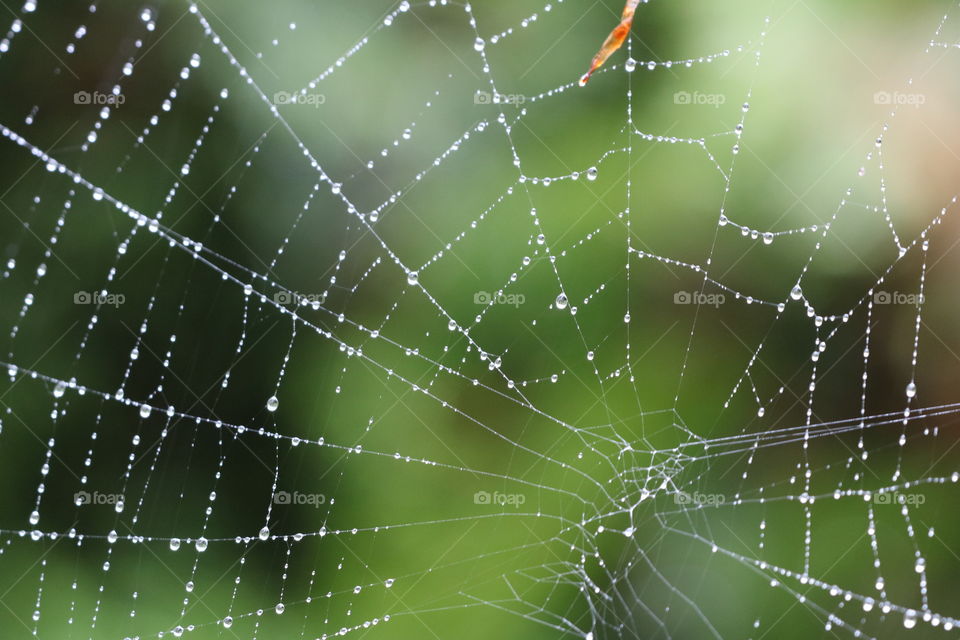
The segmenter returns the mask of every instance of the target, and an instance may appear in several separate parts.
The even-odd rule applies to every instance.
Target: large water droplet
[[[266,407],[268,411],[272,412],[276,411],[279,405],[279,399],[275,396],[271,396],[266,403]]]
[[[565,294],[561,293],[557,297],[555,301],[555,305],[558,309],[562,310],[568,307],[568,300]]]
[[[916,396],[917,388],[915,383],[912,381],[906,386],[905,393],[908,398],[913,398]]]
[[[202,553],[207,549],[208,545],[208,540],[204,537],[199,537],[195,542],[195,547],[197,551]]]
[[[915,610],[909,609],[904,614],[903,626],[908,629],[911,629],[915,627],[917,622],[917,613]]]
[[[803,295],[802,289],[798,284],[793,287],[790,293],[790,297],[794,300],[797,301],[801,299]]]
[[[593,181],[597,179],[598,175],[598,169],[595,167],[590,167],[586,173],[588,180]]]
[[[169,547],[171,551],[176,551],[180,548],[181,542],[179,538],[172,538],[169,542]]]
[[[268,527],[264,526],[259,533],[259,539],[262,541],[267,541],[270,535],[270,531]]]

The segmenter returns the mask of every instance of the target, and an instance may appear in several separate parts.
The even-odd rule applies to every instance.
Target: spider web
[[[862,6],[848,20],[802,3],[747,3],[732,15],[708,2],[641,4],[633,37],[585,89],[576,85],[591,52],[565,45],[571,34],[609,29],[620,7],[561,0],[473,5],[445,1],[240,7],[208,4],[54,6],[27,0],[1,42],[4,264],[0,276],[6,334],[0,441],[5,498],[0,522],[3,626],[18,638],[308,638],[359,637],[704,638],[940,636],[957,626],[954,495],[957,400],[954,312],[955,124],[958,7],[952,2],[924,4],[912,24],[888,24]],[[811,23],[829,47],[802,40]]]

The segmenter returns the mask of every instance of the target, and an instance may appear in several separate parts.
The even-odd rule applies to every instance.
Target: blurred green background
[[[618,0],[455,3],[321,2],[269,3],[75,3],[3,4],[13,25],[1,50],[0,303],[7,374],[0,382],[0,635],[5,637],[380,638],[710,638],[902,637],[905,608],[929,612],[910,636],[950,636],[940,616],[956,616],[959,525],[949,476],[957,467],[954,409],[960,338],[956,325],[957,226],[951,206],[960,163],[956,108],[960,16],[949,2],[653,2],[640,6],[631,40],[584,89],[575,84],[622,10]],[[906,510],[859,494],[893,487],[921,503]],[[823,319],[820,327],[788,293],[801,276],[804,297]],[[123,297],[115,307],[76,304],[98,290]],[[722,507],[678,505],[677,495],[712,496]],[[810,442],[776,435],[807,423],[815,426]],[[945,407],[901,426],[905,407]],[[116,87],[123,103],[103,111],[95,102]],[[676,304],[699,291],[718,305]],[[895,608],[862,610],[865,597]],[[291,294],[323,304],[291,306]],[[868,305],[880,292],[895,303]]]

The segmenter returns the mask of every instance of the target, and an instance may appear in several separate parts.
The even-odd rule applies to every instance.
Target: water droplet
[[[152,410],[151,406],[146,404],[141,404],[139,412],[141,418],[148,418],[150,415]]]
[[[409,285],[413,286],[417,285],[419,281],[419,277],[418,272],[412,271],[407,273],[407,281]]]
[[[260,531],[258,535],[260,540],[263,541],[267,541],[270,535],[270,531],[268,527],[264,526]]]
[[[392,578],[385,580],[385,587],[387,588],[391,588],[395,582],[396,581]]]
[[[915,383],[912,381],[906,386],[905,393],[907,398],[913,398],[916,396],[917,388]]]
[[[197,551],[202,553],[207,549],[208,545],[208,540],[204,537],[199,537],[195,542],[195,547]]]
[[[903,626],[908,629],[911,629],[915,627],[917,622],[917,612],[909,608],[904,614]]]
[[[762,238],[765,245],[768,245],[772,244],[774,237],[772,233],[771,232],[767,232],[763,234]]]
[[[223,619],[222,623],[223,627],[228,629],[232,627],[233,623],[233,618],[230,616],[228,616]]]
[[[914,569],[916,573],[922,573],[925,571],[926,567],[925,559],[922,557],[916,559]]]
[[[586,173],[588,180],[593,181],[597,179],[598,175],[598,169],[595,167],[590,167]]]
[[[279,399],[275,396],[271,396],[268,400],[266,404],[267,410],[271,412],[275,412],[279,405]]]
[[[116,543],[119,537],[117,531],[115,530],[111,530],[108,534],[107,539],[110,544],[112,544]]]
[[[485,47],[485,42],[483,38],[477,37],[474,43],[474,49],[479,52],[483,51]]]
[[[275,613],[279,615],[283,613],[285,609],[285,605],[282,603],[278,603],[275,607]]]
[[[790,297],[794,300],[797,301],[801,299],[803,295],[802,289],[798,284],[793,287],[790,293]]]
[[[561,293],[557,297],[555,301],[555,305],[557,309],[563,310],[563,309],[567,308],[568,304],[568,300],[565,294]]]
[[[624,65],[625,70],[629,73],[631,73],[635,70],[636,66],[636,61],[632,58],[628,58]]]
[[[54,389],[53,394],[55,398],[61,398],[64,394],[67,386],[65,382],[61,381],[56,384]]]

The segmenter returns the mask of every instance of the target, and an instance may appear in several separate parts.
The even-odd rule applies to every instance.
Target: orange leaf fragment
[[[635,12],[640,0],[627,0],[622,15],[620,24],[611,32],[594,58],[588,71],[579,80],[580,86],[585,86],[593,73],[603,65],[610,56],[620,48],[630,32]]]

